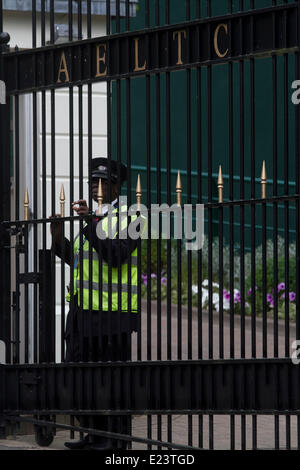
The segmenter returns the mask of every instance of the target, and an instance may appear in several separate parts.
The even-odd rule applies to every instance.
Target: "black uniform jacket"
[[[108,330],[112,333],[137,331],[140,321],[140,311],[138,314],[129,312],[110,312],[88,311],[80,309],[76,297],[74,297],[73,308],[71,308],[67,323],[66,332],[66,336],[70,333],[70,329],[74,327],[80,331],[86,336],[92,335],[105,334]],[[139,240],[133,240],[128,237],[125,239],[108,239],[102,240],[98,238],[96,231],[97,224],[103,217],[95,216],[83,229],[83,234],[90,244],[97,252],[100,260],[102,260],[113,267],[117,267],[127,262],[130,258],[131,253],[136,249]],[[53,242],[53,247],[56,255],[65,261],[69,265],[71,265],[72,255],[72,245],[68,239],[64,238],[60,244]]]

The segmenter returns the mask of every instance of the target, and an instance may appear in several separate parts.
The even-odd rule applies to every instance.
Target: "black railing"
[[[93,16],[93,0],[68,2],[67,33],[59,43],[55,2],[32,2],[32,48],[7,49],[8,37],[1,34],[0,79],[6,83],[7,104],[0,105],[0,205],[1,209],[0,240],[1,289],[0,338],[6,345],[6,365],[1,366],[0,423],[28,421],[45,429],[61,428],[96,434],[150,446],[181,448],[279,448],[284,434],[286,448],[299,447],[300,437],[298,367],[292,363],[293,341],[299,337],[299,106],[291,103],[292,82],[300,77],[299,46],[300,3],[271,1],[263,9],[253,0],[247,11],[243,2],[224,1],[222,12],[212,0],[177,2],[140,0],[137,10],[135,1],[106,1],[105,22]],[[112,160],[128,165],[126,191],[120,185],[121,170],[118,166],[117,194],[126,194],[129,207],[141,197],[133,170],[139,164],[145,169],[142,179],[142,201],[147,207],[148,239],[137,242],[138,286],[132,284],[135,263],[127,262],[127,283],[119,256],[117,264],[117,291],[112,264],[108,263],[107,280],[99,276],[96,299],[92,245],[85,255],[85,237],[92,238],[92,191],[85,188],[85,179],[92,180],[92,158],[101,152],[108,157],[108,176],[111,181]],[[158,229],[158,239],[152,239],[151,203],[173,205],[176,192],[179,204],[204,204],[206,241],[200,250],[186,251],[186,239],[164,239],[162,217]],[[78,345],[80,361],[66,361],[66,316],[65,292],[69,282],[70,309],[76,309],[81,334]],[[125,286],[128,293],[128,308],[137,292],[137,332],[124,338],[121,333],[124,315],[120,307]],[[146,416],[145,436],[115,431],[113,416]],[[111,312],[115,290],[119,309],[106,317],[106,336],[93,320],[93,306],[108,298],[105,310]],[[108,415],[108,426],[103,430],[96,426],[74,426],[74,416]],[[121,354],[95,356],[92,344],[95,337],[106,337]],[[61,251],[56,247],[49,229],[58,211],[61,216]],[[85,199],[90,210],[86,218],[73,216],[72,201]],[[226,443],[216,428],[220,415],[231,433]],[[186,431],[177,443],[176,419],[183,414]],[[121,249],[122,239],[117,234],[117,245],[107,242],[107,257],[112,261],[113,249]],[[73,288],[81,290],[88,284],[88,308],[81,294],[79,301]],[[259,88],[268,79],[270,91],[259,103]],[[53,415],[70,415],[70,424],[55,423]],[[0,32],[6,31],[6,12],[0,8]],[[78,255],[80,282],[74,286],[74,264]],[[265,140],[272,143],[265,156],[260,148]],[[79,234],[79,254],[74,253],[75,235]],[[72,343],[77,333],[74,323],[69,332]],[[84,259],[88,260],[88,280],[84,279]],[[227,158],[216,153],[221,141]],[[108,184],[109,201],[114,200],[112,183]],[[271,135],[260,136],[260,127],[271,130]],[[272,437],[261,440],[261,433],[272,430]],[[102,271],[105,260],[100,257],[97,269]],[[246,250],[246,237],[250,239],[250,254]],[[220,89],[225,97],[219,105]],[[82,232],[87,220],[88,234]],[[70,243],[62,243],[66,234]],[[277,180],[283,181],[281,192]]]

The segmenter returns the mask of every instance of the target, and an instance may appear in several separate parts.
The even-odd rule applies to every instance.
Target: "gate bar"
[[[1,288],[1,292],[0,306],[1,311],[0,324],[0,340],[5,342],[6,346],[6,361],[11,362],[11,321],[10,312],[12,300],[10,295],[11,289],[10,276],[7,275],[7,270],[11,262],[11,255],[9,247],[10,245],[10,234],[0,222],[0,275],[2,283]],[[10,194],[11,189],[10,158],[10,99],[6,96],[5,104],[0,104],[0,183],[1,187],[0,200],[0,219],[1,223],[4,219],[10,220],[11,203]],[[9,36],[2,32],[2,14],[0,14],[0,51],[4,50],[9,39]],[[3,71],[3,55],[0,53],[0,79],[4,82]]]

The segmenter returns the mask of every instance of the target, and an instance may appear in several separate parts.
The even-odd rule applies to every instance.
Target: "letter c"
[[[222,54],[219,49],[218,38],[221,27],[222,28],[224,29],[227,35],[228,35],[228,25],[226,24],[219,24],[217,28],[216,29],[214,36],[214,47],[215,51],[218,56],[218,57],[223,58],[228,54],[229,50],[227,47],[227,50]]]

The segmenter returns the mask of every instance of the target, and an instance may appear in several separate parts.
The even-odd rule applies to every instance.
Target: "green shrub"
[[[274,288],[274,258],[269,258],[266,262],[266,289],[267,293],[272,293]],[[296,271],[296,261],[295,257],[289,257],[289,291],[296,291],[296,281],[295,277]],[[282,256],[278,258],[277,270],[277,274],[278,284],[284,282],[285,282],[285,258]],[[263,267],[262,263],[257,265],[255,271],[255,283],[261,290],[263,285]],[[251,275],[249,275],[245,283],[247,293],[251,286]],[[276,284],[275,289],[278,288]]]
[[[161,270],[162,272],[166,271],[167,267],[167,240],[155,240],[151,239],[150,242],[146,240],[143,240],[141,246],[141,265],[142,273],[147,273],[148,257],[150,258],[150,269],[151,273],[158,274],[158,244],[160,248],[161,264]],[[147,249],[150,243],[150,250]],[[148,256],[148,251],[150,252]]]
[[[176,304],[179,300],[178,293],[178,275],[179,271],[178,260],[178,254],[180,249],[181,271],[181,303],[185,306],[188,302],[188,293],[192,286],[198,286],[198,266],[199,252],[193,250],[189,255],[185,248],[184,241],[170,240],[151,241],[143,240],[142,245],[142,271],[143,275],[142,294],[145,298],[150,284],[144,285],[145,275],[153,275],[151,282],[151,299],[157,299],[159,278],[157,258],[157,247],[160,246],[161,258],[161,272],[160,276],[163,281],[160,285],[160,293],[162,301],[167,298],[168,289],[170,289],[171,302]],[[210,247],[212,255],[211,262],[212,282],[219,284],[220,280],[219,251],[219,238],[214,239],[209,248],[207,236],[205,237],[203,248],[200,253],[202,272],[201,284],[208,276],[209,268],[208,263]],[[263,307],[263,282],[262,245],[255,249],[255,284],[257,288],[255,297],[256,315],[261,315]],[[274,272],[273,239],[267,240],[266,253],[266,294],[274,294],[273,290],[278,288],[274,284]],[[247,293],[251,287],[251,273],[252,257],[251,253],[244,253],[245,279],[245,315],[251,314],[252,309],[251,305],[252,297]],[[278,251],[277,275],[278,284],[285,283],[285,240],[279,236],[277,241]],[[289,248],[289,281],[288,292],[296,292],[296,268],[295,243],[290,243]],[[223,242],[223,288],[230,291],[230,247]],[[240,276],[241,256],[236,247],[233,253],[234,259],[233,268],[234,288],[239,290],[240,284]],[[278,318],[285,318],[285,300],[280,298],[284,290],[278,294]],[[171,286],[167,286],[167,275],[168,247],[170,247],[171,263]],[[289,313],[290,319],[295,319],[296,309],[295,302],[289,302]],[[150,273],[147,272],[147,255],[149,243],[151,247]],[[198,306],[198,293],[192,293],[192,306]],[[234,313],[240,314],[242,305],[238,302],[234,302]],[[270,304],[266,299],[267,310],[272,314],[273,310]],[[189,276],[188,258],[191,257],[191,268]],[[218,286],[213,292],[219,293]]]

